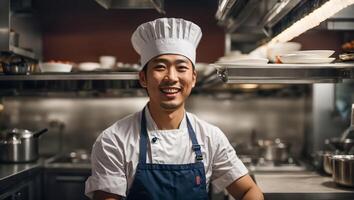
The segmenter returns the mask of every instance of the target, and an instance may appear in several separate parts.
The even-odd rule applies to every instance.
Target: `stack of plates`
[[[323,64],[330,63],[336,59],[332,57],[329,57],[335,52],[332,50],[307,50],[305,51],[297,51],[292,53],[281,55],[279,57],[280,61],[285,64]]]
[[[263,64],[267,64],[269,60],[264,58],[250,58],[252,57],[246,58],[247,57],[243,58],[236,58],[228,60],[220,60],[215,63],[218,64],[223,64],[228,65],[226,64],[235,65],[252,65]]]

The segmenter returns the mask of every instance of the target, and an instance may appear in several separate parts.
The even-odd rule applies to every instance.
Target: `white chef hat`
[[[188,58],[194,65],[196,57],[196,49],[201,38],[202,34],[200,27],[192,22],[183,19],[177,18],[159,18],[159,19],[141,24],[135,31],[132,36],[131,41],[133,46],[136,51],[141,57],[141,67],[145,66],[151,59],[157,56],[164,54],[177,54],[182,55]]]

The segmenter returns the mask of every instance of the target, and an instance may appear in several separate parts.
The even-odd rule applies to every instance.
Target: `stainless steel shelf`
[[[89,72],[91,73],[85,72],[87,73],[38,73],[26,75],[10,75],[0,74],[0,81],[39,81],[44,80],[42,81],[55,80],[138,80],[139,76],[138,77],[138,72]]]
[[[10,51],[18,55],[19,55],[29,58],[33,59],[37,59],[37,58],[34,52],[23,49],[18,47],[12,46],[10,46],[9,48],[9,52]]]
[[[234,64],[230,63],[231,64],[214,64],[217,70],[217,74],[220,79],[226,83],[273,83],[296,84],[323,83],[335,83],[340,82],[344,79],[354,79],[354,63],[341,63],[319,64],[269,64],[247,65]]]

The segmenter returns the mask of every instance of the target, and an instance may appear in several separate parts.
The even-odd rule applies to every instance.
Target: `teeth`
[[[175,93],[179,91],[179,89],[171,88],[167,89],[162,89],[162,92],[167,93]]]

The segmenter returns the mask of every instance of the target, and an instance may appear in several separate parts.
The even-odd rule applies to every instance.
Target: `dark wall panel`
[[[43,54],[44,60],[68,60],[76,62],[91,61],[98,61],[99,55],[112,55],[116,56],[118,61],[127,62],[138,62],[138,56],[133,49],[130,42],[131,35],[137,26],[142,23],[160,17],[178,17],[188,19],[200,25],[203,31],[203,37],[201,42],[197,51],[197,61],[202,62],[212,62],[224,54],[224,32],[222,28],[216,25],[216,21],[214,17],[217,6],[217,1],[205,0],[179,1],[165,0],[165,7],[167,15],[158,14],[156,10],[121,10],[106,10],[100,6],[93,0],[63,0],[59,1],[51,0],[41,1],[37,4],[41,17],[41,22],[43,29]]]

